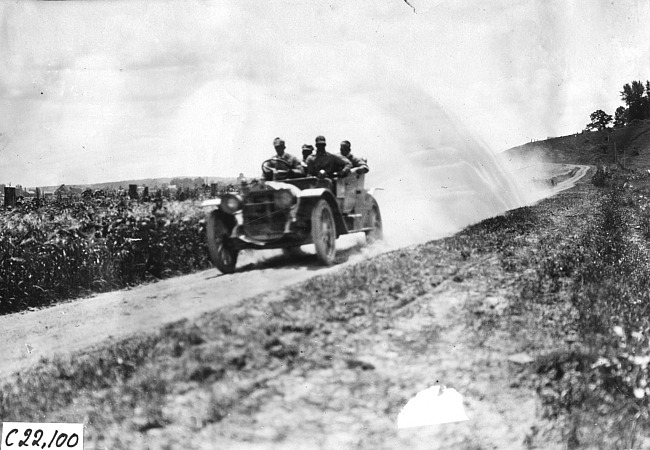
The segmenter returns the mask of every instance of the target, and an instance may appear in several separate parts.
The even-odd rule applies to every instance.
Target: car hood
[[[291,184],[285,183],[278,181],[269,181],[265,183],[266,185],[274,190],[278,190],[285,189],[290,190],[293,195],[297,197],[301,195],[300,194],[301,190],[297,187]]]

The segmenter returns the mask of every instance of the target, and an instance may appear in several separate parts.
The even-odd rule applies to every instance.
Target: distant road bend
[[[131,289],[101,294],[40,310],[8,315],[0,317],[0,341],[5,342],[0,358],[0,379],[36,363],[40,358],[77,351],[97,345],[107,340],[117,340],[136,333],[152,331],[165,324],[184,319],[196,318],[206,312],[261,294],[278,292],[282,289],[315,276],[338,270],[341,266],[325,267],[319,266],[314,256],[308,255],[294,262],[283,256],[272,256],[256,263],[254,255],[243,255],[240,269],[235,274],[223,275],[213,269],[165,280]],[[345,265],[394,249],[389,247],[363,248],[364,236],[344,236],[339,241],[348,259]],[[548,193],[552,195],[571,187],[587,173],[589,166],[576,166],[580,169],[570,178],[553,187]]]

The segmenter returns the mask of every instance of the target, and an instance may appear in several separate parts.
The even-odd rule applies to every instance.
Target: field
[[[28,204],[13,210],[0,211],[0,315],[42,306],[93,293],[103,292],[209,267],[205,244],[205,220],[197,200],[171,201],[162,198],[155,202],[144,203],[124,198],[84,198],[80,196],[65,202],[50,202],[39,208],[33,208]]]

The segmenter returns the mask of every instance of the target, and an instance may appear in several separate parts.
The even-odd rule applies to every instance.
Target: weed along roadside
[[[536,363],[536,387],[542,401],[544,418],[552,419],[553,429],[570,448],[647,448],[650,422],[648,375],[650,315],[650,266],[648,262],[648,179],[647,175],[613,179],[608,187],[591,196],[590,207],[592,214],[582,216],[585,223],[572,232],[568,227],[555,245],[541,248],[534,263],[535,271],[524,285],[518,309],[533,305],[549,318],[551,331],[565,342],[553,351],[542,352]],[[559,313],[554,320],[548,316],[554,309]]]
[[[84,422],[87,448],[432,448],[496,448],[647,448],[648,436],[649,291],[648,238],[650,234],[650,195],[644,186],[649,180],[638,175],[635,181],[613,180],[610,186],[596,187],[587,182],[539,203],[478,223],[449,238],[389,253],[310,279],[285,291],[281,300],[262,295],[189,321],[178,322],[152,334],[145,334],[63,359],[46,360],[3,384],[0,411],[3,421]],[[435,385],[445,385],[461,393],[468,421],[397,431],[396,420],[402,408],[416,393]]]

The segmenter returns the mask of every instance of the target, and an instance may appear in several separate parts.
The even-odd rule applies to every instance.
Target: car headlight
[[[236,196],[231,194],[227,194],[222,197],[220,206],[223,211],[229,214],[233,214],[237,211],[241,209],[242,205],[241,200]]]
[[[287,208],[291,206],[295,203],[296,197],[289,190],[284,189],[278,190],[275,194],[275,203],[277,207],[282,209]]]

